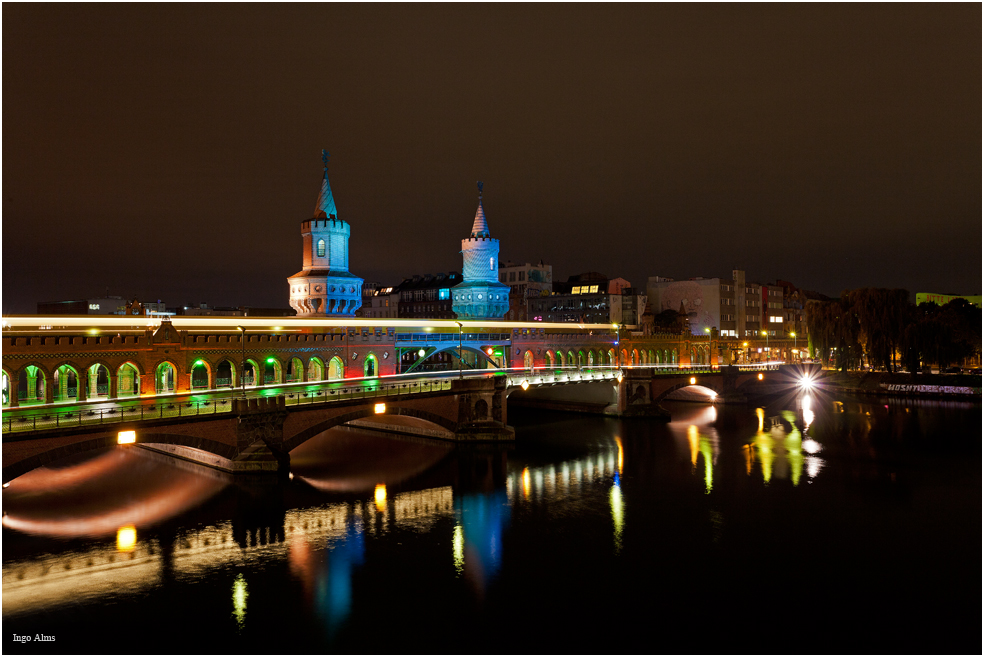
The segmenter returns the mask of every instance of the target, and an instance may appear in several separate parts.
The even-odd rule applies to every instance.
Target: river
[[[981,404],[833,398],[816,394],[791,396],[758,408],[668,402],[672,423],[525,410],[509,412],[518,440],[510,447],[464,446],[336,428],[293,451],[291,479],[280,482],[239,480],[135,447],[118,447],[67,460],[17,478],[3,492],[3,653],[147,653],[980,653]]]

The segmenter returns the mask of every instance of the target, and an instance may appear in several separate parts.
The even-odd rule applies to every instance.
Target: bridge
[[[711,357],[693,362],[687,351],[692,335],[638,335],[627,341],[606,325],[392,320],[294,320],[290,318],[48,318],[5,318],[3,365],[7,408],[3,420],[3,482],[67,455],[118,444],[137,444],[235,474],[288,472],[290,451],[320,432],[342,425],[458,441],[512,441],[514,433],[507,423],[507,398],[519,404],[630,416],[667,417],[659,401],[685,387],[721,401],[736,401],[756,386],[763,390],[776,383],[777,363],[722,367]]]
[[[290,451],[328,429],[344,425],[371,431],[393,432],[454,441],[498,441],[515,439],[513,430],[507,425],[507,399],[514,397],[527,406],[670,419],[659,402],[680,389],[692,389],[707,399],[727,402],[795,386],[802,373],[796,368],[774,365],[765,367],[664,369],[647,367],[528,370],[465,375],[452,372],[415,380],[383,378],[342,387],[330,387],[287,396],[283,394],[229,399],[220,413],[221,399],[181,415],[182,404],[189,411],[191,403],[180,403],[167,415],[138,406],[98,416],[75,413],[66,423],[42,426],[5,417],[2,481],[6,482],[36,468],[69,455],[119,444],[138,445],[235,474],[287,473],[290,469]]]

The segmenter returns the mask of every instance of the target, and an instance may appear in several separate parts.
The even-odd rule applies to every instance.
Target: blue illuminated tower
[[[322,150],[324,174],[313,218],[302,221],[302,270],[287,279],[290,286],[289,304],[297,311],[297,316],[314,317],[351,317],[362,304],[362,279],[351,274],[348,270],[348,242],[350,234],[350,225],[337,217],[337,211],[328,179],[327,170],[328,153]]]
[[[452,289],[452,309],[459,319],[501,319],[509,309],[509,287],[498,281],[498,265],[499,241],[490,237],[482,203],[482,192],[483,182],[478,182],[479,203],[469,238],[462,240],[463,270],[463,282]]]

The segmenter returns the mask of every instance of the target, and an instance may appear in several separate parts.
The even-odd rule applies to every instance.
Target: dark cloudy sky
[[[981,4],[770,5],[515,5],[193,5],[68,5],[3,3],[3,312],[34,312],[36,302],[114,294],[183,303],[287,307],[287,277],[301,269],[299,221],[312,215],[321,176],[320,148],[331,151],[330,178],[340,215],[351,223],[350,269],[363,278],[393,285],[408,275],[461,269],[460,241],[470,230],[476,204],[475,180],[484,180],[486,214],[504,260],[551,263],[557,280],[586,270],[624,277],[643,288],[647,276],[727,276],[736,265],[760,283],[782,278],[829,295],[860,285],[967,294],[981,292]]]

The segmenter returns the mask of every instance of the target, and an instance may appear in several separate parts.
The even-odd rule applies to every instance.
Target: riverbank
[[[825,370],[819,384],[820,387],[834,393],[841,393],[870,396],[872,395],[932,399],[945,399],[980,400],[982,392],[982,379],[981,375],[949,374],[925,374],[874,372],[841,372],[830,370]]]

